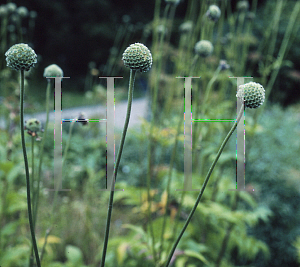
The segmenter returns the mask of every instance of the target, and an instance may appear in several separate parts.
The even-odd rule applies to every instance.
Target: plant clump
[[[242,100],[244,99],[245,107],[250,108],[257,108],[262,105],[265,99],[265,91],[262,85],[258,83],[252,82],[250,82],[243,85],[240,85],[236,97]]]
[[[140,72],[146,72],[151,68],[152,64],[152,55],[150,51],[146,46],[141,43],[135,43],[130,45],[130,46],[126,48],[123,54],[122,60],[123,60],[125,66],[128,67],[133,70],[140,70]]]
[[[18,44],[16,44],[11,47],[5,54],[7,63],[7,66],[17,71],[22,70],[29,71],[31,67],[33,67],[36,62],[37,64],[37,56],[34,50],[26,44],[22,43]]]

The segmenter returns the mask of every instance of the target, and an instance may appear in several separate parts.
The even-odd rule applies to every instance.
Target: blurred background
[[[12,45],[23,42],[33,48],[38,56],[38,62],[30,72],[26,72],[25,115],[35,117],[38,112],[44,128],[47,79],[43,77],[44,69],[51,64],[57,64],[69,78],[62,82],[62,109],[76,108],[73,115],[77,117],[83,106],[97,105],[106,108],[106,81],[97,77],[120,76],[124,79],[115,79],[115,92],[116,106],[127,99],[129,71],[123,64],[122,53],[132,43],[141,42],[149,48],[153,57],[152,69],[146,73],[137,73],[133,100],[142,99],[147,114],[138,124],[138,128],[129,128],[118,175],[117,187],[126,191],[116,192],[106,266],[110,267],[123,266],[163,266],[172,245],[196,200],[198,191],[182,193],[174,190],[184,187],[184,127],[183,116],[184,82],[176,76],[202,77],[192,81],[193,119],[236,119],[236,80],[227,77],[254,77],[244,81],[261,83],[266,91],[266,99],[261,108],[245,110],[246,188],[256,190],[236,193],[227,190],[235,187],[236,153],[236,139],[234,133],[218,162],[195,214],[176,250],[170,266],[182,267],[215,266],[300,266],[300,160],[300,1],[290,0],[239,1],[219,0],[153,0],[149,1],[131,0],[124,1],[108,0],[65,1],[20,0],[1,2],[0,81],[0,265],[7,267],[28,266],[31,250],[26,201],[26,191],[19,125],[19,74],[6,66],[5,53]],[[109,192],[98,192],[103,188],[106,178],[106,127],[90,121],[87,125],[63,123],[62,143],[64,160],[63,188],[71,188],[72,192],[59,192],[57,205],[53,193],[44,189],[53,187],[53,124],[49,124],[40,181],[33,180],[32,187],[35,191],[40,183],[39,202],[36,229],[39,251],[43,251],[43,267],[92,267],[100,265]],[[211,163],[233,122],[193,122],[193,188],[200,188]],[[40,142],[26,134],[31,176],[38,167]],[[201,39],[212,42],[213,50],[205,55],[194,48]],[[115,133],[117,151],[121,134],[119,128]],[[220,13],[211,11],[211,5],[218,6]],[[51,96],[50,102],[51,112],[54,102]],[[133,109],[132,113],[142,113]]]

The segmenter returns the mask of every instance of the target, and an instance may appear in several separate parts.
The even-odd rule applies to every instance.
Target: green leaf
[[[185,250],[184,253],[185,255],[199,259],[199,260],[208,265],[209,263],[204,256],[200,253],[196,252],[192,250]]]
[[[77,264],[82,264],[83,256],[81,250],[77,247],[71,245],[67,245],[66,247],[65,254],[69,262],[73,263],[74,265]]]
[[[140,234],[145,238],[147,238],[147,234],[146,233],[142,228],[142,227],[131,225],[133,224],[125,224],[121,226],[123,227],[121,228],[127,228],[132,230],[139,234]]]
[[[7,224],[3,227],[1,231],[1,235],[2,237],[11,235],[15,233],[20,223],[19,221],[14,221],[16,222],[11,222]]]
[[[14,163],[10,161],[8,161],[0,163],[0,170],[2,170],[5,174],[6,175],[8,174],[13,167],[14,165]]]

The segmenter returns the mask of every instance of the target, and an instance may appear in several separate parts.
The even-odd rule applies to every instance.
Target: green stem
[[[54,217],[56,205],[57,198],[59,190],[55,190],[52,206],[52,209],[50,223],[50,227],[46,230],[45,239],[41,253],[41,262],[42,262],[45,250],[45,248],[47,244],[47,239],[51,232],[53,228],[54,221]],[[74,119],[71,123],[69,130],[69,134],[68,139],[64,152],[64,156],[62,162],[62,168],[64,171],[65,161],[66,160],[69,147],[70,141],[72,134],[73,127],[76,121],[76,119]]]
[[[175,141],[171,157],[170,162],[169,170],[168,174],[167,189],[167,198],[166,209],[163,220],[163,224],[162,229],[160,241],[161,245],[161,248],[159,254],[159,259],[160,257],[162,252],[164,248],[164,238],[163,238],[165,230],[167,217],[167,210],[169,206],[170,198],[170,193],[171,181],[172,177],[173,165],[175,161],[177,148],[178,142],[178,137],[180,133],[181,127],[183,123],[184,115],[183,117],[184,109],[184,103],[183,103],[180,114],[180,118],[178,123],[176,135],[175,137]]]
[[[109,234],[111,218],[113,206],[113,202],[115,185],[117,174],[118,169],[123,149],[127,130],[129,122],[131,110],[133,95],[134,84],[135,80],[136,70],[131,69],[130,72],[129,90],[128,93],[128,103],[126,117],[124,127],[121,138],[119,150],[118,151],[116,163],[113,176],[110,195],[108,209],[107,219],[106,223],[105,236],[102,255],[101,266],[102,267],[106,266],[105,265],[105,261],[107,249]]]
[[[67,154],[69,149],[70,142],[72,134],[72,132],[74,125],[76,121],[76,119],[72,121],[70,126],[69,129],[69,134],[67,142],[65,147],[64,154],[62,161],[62,166],[64,166],[66,158],[67,158]]]
[[[36,213],[35,206],[36,200],[36,196],[34,188],[34,138],[36,137],[32,136],[31,138],[31,142],[32,158],[32,171],[31,184],[32,200],[33,218],[33,222],[34,228],[35,230],[36,220],[36,216],[37,218],[35,211]],[[31,245],[31,253],[29,263],[29,267],[33,265],[33,259],[34,261],[33,252],[33,248]]]
[[[214,168],[225,146],[232,134],[235,130],[241,118],[244,111],[244,105],[242,105],[238,115],[237,120],[232,127],[222,144],[217,154],[215,159],[212,164],[207,174],[204,182],[196,201],[194,206],[187,219],[184,226],[179,235],[176,241],[173,246],[168,258],[167,262],[165,266],[168,267],[177,246],[186,229],[192,218],[193,214],[194,214],[199,203],[201,199],[207,184]]]
[[[24,74],[24,70],[21,70],[20,73],[21,78],[20,81],[20,123],[21,137],[22,145],[24,160],[26,177],[27,197],[28,214],[29,218],[29,222],[33,246],[36,258],[36,262],[38,267],[41,267],[38,252],[35,236],[33,219],[32,214],[31,204],[30,187],[29,170],[28,166],[28,162],[25,143],[24,130],[24,109],[23,105],[24,93],[24,83],[25,79]]]
[[[33,204],[32,202],[33,214],[33,218],[37,217],[35,215],[35,211],[34,206],[36,195],[35,197],[34,182],[34,142],[35,137],[33,135],[31,138],[31,148],[32,152],[31,150],[32,158],[32,167],[31,184],[32,196]],[[33,220],[34,227],[35,229],[35,220]]]
[[[50,90],[51,82],[49,78],[48,81],[46,92],[46,122],[44,130],[44,134],[41,143],[39,157],[40,158],[39,162],[38,171],[38,175],[37,188],[35,194],[36,198],[34,202],[34,226],[36,223],[38,206],[39,202],[40,180],[41,180],[42,165],[44,150],[44,146],[47,135],[47,132],[49,120],[49,108],[50,94]]]

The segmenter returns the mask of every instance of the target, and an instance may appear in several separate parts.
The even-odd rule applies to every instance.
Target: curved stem
[[[22,147],[23,151],[24,160],[26,177],[27,197],[28,214],[29,218],[29,222],[32,240],[32,243],[36,258],[36,262],[38,267],[41,267],[38,252],[35,236],[33,219],[31,206],[30,185],[29,173],[28,162],[25,143],[24,130],[24,110],[23,106],[24,92],[24,70],[21,70],[20,73],[20,122]]]
[[[172,153],[170,161],[170,165],[168,173],[167,187],[166,191],[167,193],[166,210],[163,218],[163,222],[161,235],[160,239],[161,247],[159,254],[159,259],[164,248],[164,235],[166,226],[167,216],[167,210],[169,206],[170,202],[170,191],[172,175],[173,167],[175,160],[179,138],[178,138],[180,133],[181,127],[183,123],[184,117],[182,114],[184,113],[184,103],[183,103],[180,114],[179,121],[177,126],[177,130],[175,138],[175,142],[174,144]]]
[[[105,267],[105,261],[107,249],[109,234],[111,218],[113,206],[113,201],[115,185],[117,174],[118,169],[124,145],[126,134],[129,122],[131,110],[133,96],[133,92],[135,79],[136,70],[131,69],[130,72],[129,90],[128,93],[128,103],[126,117],[122,135],[121,137],[120,146],[118,151],[116,163],[113,176],[110,195],[108,209],[107,219],[106,223],[105,236],[103,250],[102,254],[101,267]]]
[[[173,246],[168,258],[167,262],[165,266],[168,267],[177,246],[186,229],[192,218],[192,217],[195,212],[198,205],[201,199],[209,179],[216,164],[225,146],[232,134],[235,130],[239,122],[244,111],[244,104],[242,104],[241,108],[238,115],[237,120],[234,124],[224,140],[217,154],[215,159],[212,164],[207,174],[204,182],[196,201],[195,204],[188,217],[183,228],[180,233],[176,241]]]

